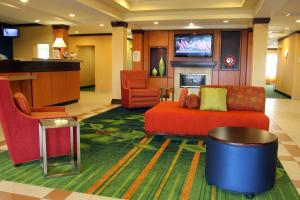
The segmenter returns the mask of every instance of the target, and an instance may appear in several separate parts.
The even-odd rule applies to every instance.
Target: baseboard
[[[82,89],[86,88],[95,87],[95,85],[89,85],[87,86],[81,86],[80,89]]]
[[[111,102],[111,104],[121,104],[121,99],[112,99]]]
[[[291,96],[284,93],[278,90],[274,89],[274,91],[279,93],[289,98],[291,98]]]

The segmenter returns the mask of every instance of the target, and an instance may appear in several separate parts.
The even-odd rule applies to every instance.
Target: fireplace
[[[206,83],[206,74],[196,73],[180,73],[180,88],[198,88],[202,85],[205,85]]]

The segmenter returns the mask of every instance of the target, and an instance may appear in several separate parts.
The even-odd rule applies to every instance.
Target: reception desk
[[[19,60],[8,60],[0,61],[0,76],[5,76],[9,77],[11,89],[13,93],[20,91],[27,97],[29,104],[35,107],[53,105],[78,101],[80,97],[80,62],[75,60],[54,60],[49,59],[45,60],[39,59],[21,59]]]

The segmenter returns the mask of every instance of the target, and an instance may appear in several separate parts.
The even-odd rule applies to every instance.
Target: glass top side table
[[[80,127],[79,122],[78,122],[74,119],[70,117],[71,118],[62,118],[44,119],[40,119],[39,130],[40,153],[40,157],[42,172],[45,177],[48,176],[57,177],[71,175],[75,174],[80,172]],[[47,138],[46,140],[47,129],[58,128],[67,128],[69,127],[70,129],[70,151],[71,161],[67,162],[59,162],[51,164],[48,164],[47,151]],[[52,166],[54,167],[60,165],[64,165],[62,164],[67,164],[72,166],[72,170],[67,172],[48,174],[48,166]],[[77,154],[75,158],[74,149],[74,133],[75,133],[74,129],[76,129],[76,141],[77,139],[76,148],[76,152]]]

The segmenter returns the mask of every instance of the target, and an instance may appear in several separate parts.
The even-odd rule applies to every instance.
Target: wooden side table
[[[167,101],[170,97],[170,93],[172,96],[171,98],[173,102],[174,100],[174,88],[162,87],[160,89],[161,94],[160,97],[160,101]]]
[[[80,170],[80,127],[79,122],[72,118],[56,118],[52,119],[42,119],[40,120],[39,129],[39,133],[40,153],[40,157],[42,172],[45,177],[48,176],[59,177],[61,176],[72,175],[79,172]],[[54,163],[50,165],[55,166],[66,164],[71,165],[73,166],[72,171],[68,172],[60,173],[56,173],[49,175],[48,174],[48,166],[51,164],[48,164],[47,155],[47,142],[46,129],[59,128],[66,128],[69,127],[70,129],[70,149],[71,161],[67,162],[64,162]],[[77,160],[75,159],[74,150],[74,128],[76,128],[77,135],[76,136],[77,142],[76,146]]]

